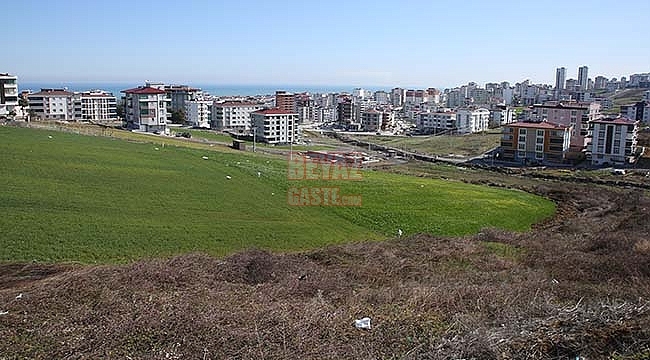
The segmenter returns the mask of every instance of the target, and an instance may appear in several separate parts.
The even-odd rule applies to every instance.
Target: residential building
[[[74,115],[74,119],[78,121],[107,122],[118,120],[117,113],[117,101],[115,96],[111,93],[101,90],[92,90],[83,92],[75,93],[73,95]]]
[[[644,124],[650,125],[650,100],[643,100],[633,104],[623,105],[621,107],[620,113],[629,119],[639,121]]]
[[[260,110],[263,108],[262,104],[248,101],[228,101],[220,103],[216,102],[212,105],[211,115],[212,119],[211,128],[219,130],[232,130],[239,133],[248,133],[251,128],[251,118],[250,114],[255,111]]]
[[[573,91],[578,90],[578,81],[574,79],[570,78],[571,79],[567,79],[565,83],[565,89],[568,91]]]
[[[585,145],[584,141],[589,129],[589,122],[597,118],[600,114],[600,104],[596,102],[583,103],[571,102],[561,102],[553,101],[534,105],[530,120],[539,122],[544,121],[552,123],[572,126],[571,145],[574,146],[576,151],[581,151]]]
[[[355,116],[354,105],[352,101],[349,97],[340,98],[337,104],[337,124],[344,126],[348,126],[354,123],[356,119]]]
[[[16,113],[19,103],[18,98],[18,92],[17,77],[6,73],[0,73],[0,116],[7,116]]]
[[[203,100],[197,99],[195,100],[185,100],[184,113],[185,111],[186,122],[193,127],[210,128],[211,110],[213,100]]]
[[[276,91],[275,96],[275,107],[289,112],[296,112],[296,96],[292,93],[284,91]]]
[[[490,111],[485,108],[467,108],[463,109],[458,109],[457,114],[456,131],[459,133],[474,133],[489,130],[489,125]]]
[[[500,150],[501,158],[507,161],[513,161],[526,164],[545,163],[561,163],[565,161],[570,147],[571,139],[571,125],[558,124],[549,122],[517,122],[503,126]]]
[[[577,85],[579,89],[583,91],[588,89],[588,68],[587,66],[583,66],[578,68],[578,74]]]
[[[258,140],[272,144],[282,144],[295,142],[295,137],[297,130],[298,113],[288,111],[278,108],[258,110],[251,113],[251,122],[253,126],[255,135]]]
[[[388,92],[384,91],[376,91],[374,94],[374,98],[377,103],[381,105],[385,105],[390,104],[390,95]]]
[[[416,118],[416,128],[419,133],[428,134],[435,134],[449,132],[457,128],[456,124],[457,116],[456,112],[448,111],[446,112],[424,112],[419,114]]]
[[[185,85],[165,85],[163,89],[167,94],[170,101],[170,110],[175,111],[185,110],[185,103],[188,101],[198,100],[202,97],[202,93],[201,89],[192,87]]]
[[[512,123],[516,121],[514,110],[513,108],[505,105],[498,105],[490,110],[490,115],[489,126],[493,128]]]
[[[141,131],[158,133],[169,134],[167,123],[168,114],[167,109],[171,101],[166,92],[160,88],[149,86],[147,85],[121,91],[125,94],[125,122],[127,128]]]
[[[610,118],[602,117],[591,122],[592,127],[591,130],[591,156],[593,165],[611,165],[628,163],[633,161],[636,154],[637,141],[637,137],[639,125],[638,121],[619,116]]]
[[[556,74],[555,89],[558,90],[563,90],[565,89],[566,75],[566,67],[556,68]]]
[[[394,115],[392,112],[379,111],[375,109],[366,109],[361,114],[361,126],[364,131],[374,132],[384,130],[392,124]]]
[[[395,88],[391,90],[391,96],[390,94],[392,105],[395,107],[399,107],[403,106],[405,93],[404,89],[400,88]]]
[[[605,89],[607,86],[608,79],[606,77],[602,76],[597,76],[594,81],[594,89]]]
[[[47,89],[45,88],[40,91],[28,95],[30,109],[34,112],[35,116],[44,119],[69,120],[75,120],[75,114],[73,102],[73,93],[64,89]]]

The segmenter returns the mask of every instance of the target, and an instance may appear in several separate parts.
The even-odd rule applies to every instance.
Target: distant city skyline
[[[650,71],[650,47],[638,46],[646,32],[646,18],[650,10],[650,2],[641,0],[520,2],[512,0],[495,2],[465,1],[462,6],[452,2],[439,4],[425,0],[414,0],[401,3],[386,1],[345,1],[311,2],[289,0],[278,3],[259,1],[232,2],[188,1],[116,1],[108,2],[27,0],[3,4],[6,16],[4,23],[3,53],[0,59],[0,72],[10,72],[26,82],[104,82],[139,83],[148,80],[168,83],[254,85],[290,84],[294,86],[430,87],[449,88],[472,82],[479,84],[505,81],[556,84],[556,68],[566,67],[566,78],[578,79],[578,67],[588,66],[590,76],[620,77]]]

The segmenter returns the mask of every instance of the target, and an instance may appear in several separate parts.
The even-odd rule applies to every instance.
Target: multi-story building
[[[405,93],[404,89],[400,88],[395,88],[391,90],[391,99],[392,105],[396,107],[400,107],[403,105]]]
[[[202,97],[202,93],[201,89],[195,88],[185,85],[165,85],[163,89],[167,94],[170,101],[170,110],[174,111],[178,111],[185,110],[185,102],[190,101],[198,100]]]
[[[588,89],[588,67],[586,66],[582,66],[578,68],[578,74],[577,85],[579,89],[583,91]]]
[[[219,130],[232,130],[241,133],[248,133],[251,128],[251,118],[250,114],[255,111],[260,110],[263,108],[262,104],[248,101],[227,101],[221,103],[215,102],[212,106],[212,121],[211,128]]]
[[[571,145],[576,147],[576,151],[581,151],[585,145],[584,141],[589,129],[589,122],[597,118],[600,114],[600,104],[596,102],[583,103],[569,102],[545,102],[547,103],[534,105],[530,120],[539,122],[546,121],[553,123],[572,126]]]
[[[392,123],[395,115],[391,112],[379,111],[375,109],[366,109],[361,114],[361,126],[363,130],[373,132],[383,130],[390,126]]]
[[[461,134],[466,133],[474,133],[489,130],[489,125],[490,111],[485,108],[478,108],[474,109],[466,108],[457,110],[457,126],[456,131]]]
[[[292,112],[296,112],[296,96],[292,93],[284,91],[276,91],[275,96],[275,107],[287,111]]]
[[[125,113],[125,121],[127,128],[141,131],[159,133],[169,134],[167,123],[168,114],[167,109],[171,101],[166,92],[160,88],[152,87],[148,85],[122,91],[125,95],[124,99]]]
[[[515,113],[513,108],[506,105],[497,105],[490,110],[490,114],[489,127],[498,127],[515,122],[516,120],[514,113]]]
[[[186,100],[185,103],[184,110],[186,118],[186,122],[190,125],[196,127],[206,128],[210,128],[212,100],[203,100],[198,99],[194,100]]]
[[[432,133],[435,134],[449,132],[457,128],[456,122],[457,116],[456,112],[449,111],[447,112],[424,112],[419,114],[416,118],[416,127],[419,133],[428,134]]]
[[[278,144],[291,143],[295,142],[295,137],[297,130],[298,113],[296,113],[277,108],[258,110],[251,113],[251,121],[255,135],[258,140],[272,144]]]
[[[639,121],[645,124],[650,125],[650,100],[643,100],[633,104],[623,105],[621,107],[620,113],[629,119]]]
[[[606,77],[602,76],[597,76],[594,80],[594,89],[598,90],[599,89],[605,89],[607,85],[608,80]]]
[[[636,154],[637,138],[639,123],[640,122],[623,117],[610,118],[602,117],[591,122],[591,156],[593,165],[604,165],[625,164],[633,161]]]
[[[374,94],[374,98],[376,102],[380,105],[386,105],[390,103],[390,95],[388,92],[384,91],[376,91]]]
[[[19,104],[18,97],[18,92],[17,77],[6,73],[0,73],[0,116],[7,116],[13,113],[15,114],[17,108]]]
[[[555,89],[558,90],[564,90],[565,88],[566,74],[566,69],[565,67],[561,67],[556,69],[556,74]]]
[[[108,122],[118,120],[117,113],[117,101],[115,96],[111,93],[101,90],[92,90],[90,91],[82,92],[73,94],[74,114],[74,119],[78,121]]]
[[[344,126],[348,126],[354,123],[356,119],[355,116],[355,108],[353,103],[351,99],[347,97],[343,97],[345,98],[341,98],[337,104],[337,124]]]
[[[75,114],[73,100],[73,93],[64,89],[45,89],[28,95],[28,99],[30,108],[34,113],[34,115],[43,119],[70,120],[75,120]]]
[[[502,160],[520,162],[526,164],[544,163],[548,162],[553,163],[560,163],[564,162],[570,147],[571,129],[570,125],[557,124],[549,122],[517,122],[503,126],[500,150]]]

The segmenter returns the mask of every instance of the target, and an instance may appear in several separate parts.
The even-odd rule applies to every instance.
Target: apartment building
[[[650,99],[646,99],[633,104],[623,105],[622,104],[620,112],[621,114],[629,119],[639,121],[647,125],[650,125]],[[646,97],[649,97],[650,91],[646,93]]]
[[[366,109],[361,114],[361,126],[364,131],[374,132],[383,130],[393,125],[394,120],[394,114],[391,112],[381,111],[374,109]]]
[[[428,134],[434,134],[452,131],[456,126],[457,114],[454,112],[448,111],[450,112],[424,112],[419,114],[416,118],[416,127],[419,133]]]
[[[602,117],[591,122],[591,156],[593,165],[604,165],[625,164],[633,161],[636,155],[637,143],[637,137],[639,126],[639,121],[620,116],[618,117]]]
[[[185,103],[184,110],[186,118],[186,122],[193,127],[210,128],[211,112],[213,100],[203,100],[197,99],[195,100],[186,100]]]
[[[493,128],[512,123],[516,121],[515,113],[513,108],[505,105],[498,105],[490,110],[489,126]]]
[[[297,130],[298,113],[276,108],[253,111],[250,115],[253,128],[255,135],[258,140],[272,144],[283,144],[295,142],[295,137]]]
[[[457,126],[456,131],[461,134],[474,133],[489,130],[489,125],[490,111],[485,108],[477,108],[475,109],[469,108],[459,109],[458,108],[456,118],[457,118],[456,125]]]
[[[35,116],[42,119],[71,120],[75,120],[75,112],[73,98],[74,93],[63,89],[44,88],[38,92],[29,94],[28,97],[29,105]]]
[[[561,163],[565,161],[570,147],[572,126],[547,122],[517,122],[503,126],[500,150],[502,160],[518,162],[526,164],[545,163]]]
[[[109,122],[118,120],[117,113],[117,101],[115,96],[111,93],[101,90],[92,90],[73,94],[74,119],[78,121]]]
[[[18,98],[18,92],[17,77],[6,73],[0,73],[0,116],[6,116],[10,115],[15,112],[18,107],[19,103]]]
[[[200,100],[202,97],[202,90],[198,88],[194,88],[186,85],[166,85],[162,88],[167,94],[167,96],[170,100],[170,110],[175,111],[185,110],[185,103],[188,101]]]
[[[127,128],[143,131],[168,134],[169,130],[167,126],[167,122],[168,114],[167,109],[171,101],[166,92],[160,88],[148,86],[148,85],[122,91],[125,95],[125,121]]]
[[[275,96],[275,107],[281,109],[285,111],[296,112],[296,95],[285,91],[276,91]]]
[[[585,137],[588,133],[589,126],[589,122],[597,118],[600,114],[601,105],[596,102],[564,102],[550,101],[543,104],[539,104],[533,105],[532,112],[530,120],[539,122],[546,121],[557,124],[569,125],[572,127],[571,144],[577,151],[581,151],[585,146]]]
[[[259,103],[244,101],[227,101],[222,103],[215,102],[212,106],[212,117],[211,128],[219,130],[231,130],[240,133],[249,133],[251,129],[251,113],[262,109],[263,105]]]

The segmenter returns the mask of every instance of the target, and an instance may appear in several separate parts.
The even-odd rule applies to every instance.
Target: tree
[[[186,115],[184,111],[182,110],[172,110],[170,111],[171,115],[171,122],[174,124],[185,124],[186,120]]]

